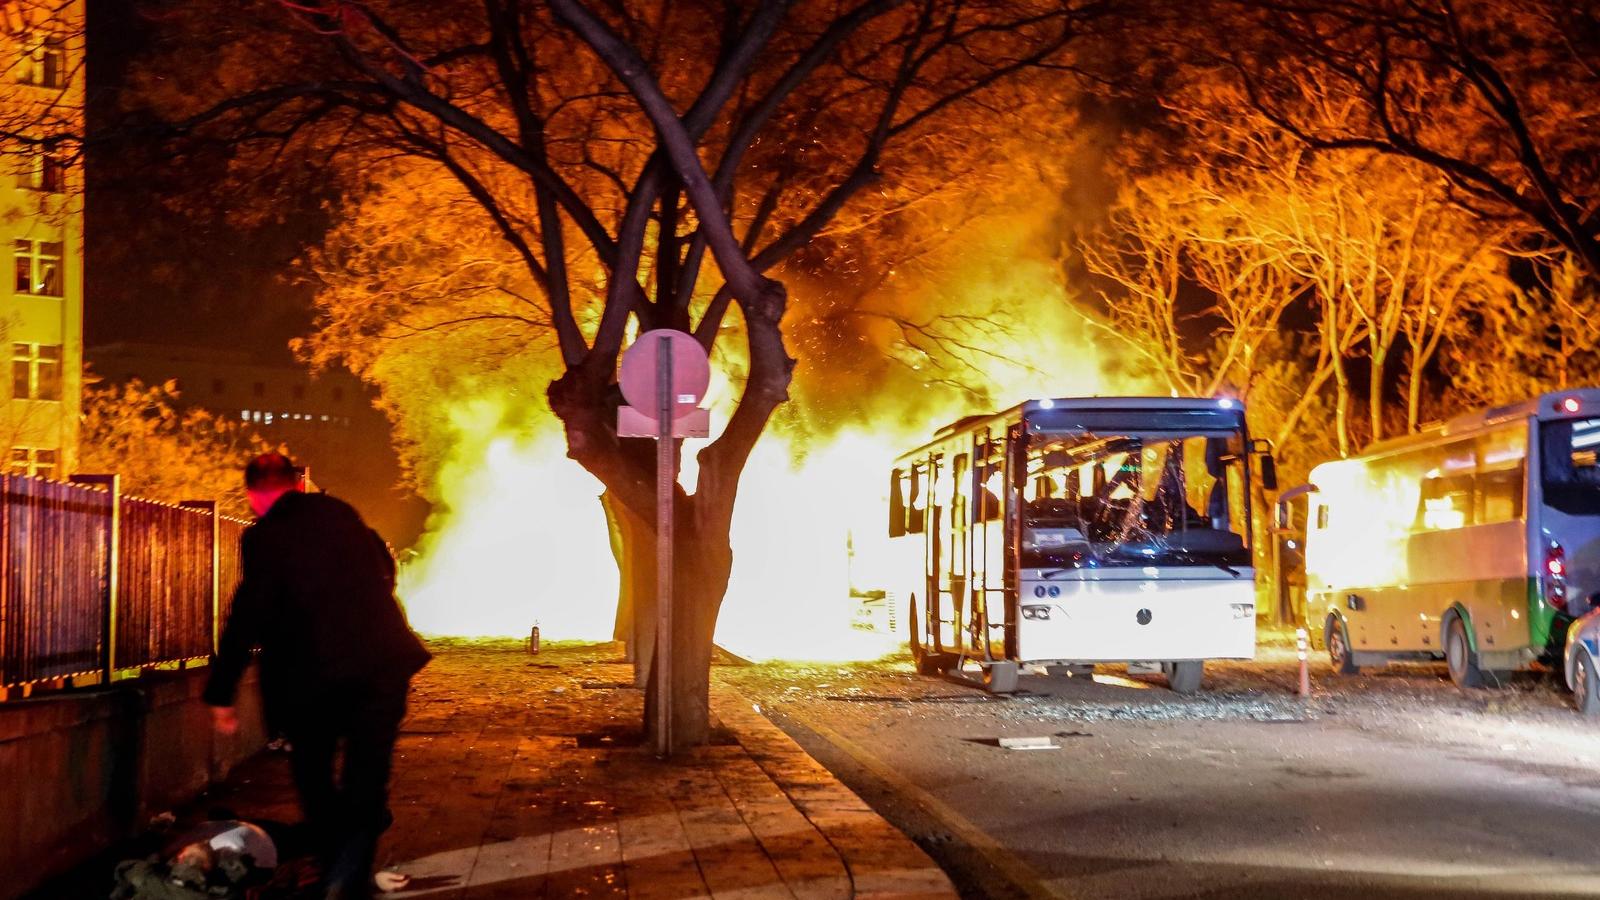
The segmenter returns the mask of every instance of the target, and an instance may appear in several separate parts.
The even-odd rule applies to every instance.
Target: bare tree
[[[1542,392],[1592,383],[1592,374],[1600,364],[1600,294],[1581,265],[1568,257],[1545,261],[1545,277],[1531,289],[1512,289],[1501,302],[1480,304],[1446,324],[1442,351],[1450,363],[1449,393],[1463,405],[1493,405],[1517,401]]]
[[[793,365],[780,324],[789,300],[773,271],[807,247],[869,188],[892,191],[895,166],[937,165],[944,136],[1017,77],[1063,64],[1064,53],[1102,9],[1094,2],[1005,3],[869,0],[847,5],[771,2],[740,5],[613,4],[597,9],[576,0],[455,2],[432,5],[330,0],[263,2],[185,11],[197,34],[220,27],[259,50],[256,60],[234,61],[222,96],[202,82],[188,86],[202,101],[169,96],[179,130],[198,138],[251,142],[274,160],[320,153],[357,159],[356,175],[392,174],[397,157],[449,176],[480,209],[523,270],[506,288],[501,316],[548,323],[557,363],[547,399],[565,429],[570,455],[603,482],[611,502],[648,522],[654,497],[647,453],[616,435],[616,365],[630,325],[678,328],[741,362],[740,397],[720,436],[700,453],[697,490],[677,497],[680,531],[673,735],[687,745],[707,738],[711,637],[731,564],[728,532],[740,474],[755,443],[787,394]],[[416,326],[447,329],[453,324],[430,311]],[[170,96],[186,86],[181,77],[165,85]],[[293,72],[273,61],[296,59]]]
[[[1311,148],[1369,150],[1413,160],[1443,175],[1485,218],[1515,217],[1576,258],[1593,277],[1600,277],[1600,121],[1600,12],[1594,2],[1478,0],[1225,0],[1205,7],[1200,33],[1209,44],[1224,27],[1231,40],[1204,49],[1198,56],[1235,81],[1248,105]]]
[[[1258,172],[1186,172],[1144,178],[1127,189],[1100,232],[1079,244],[1087,271],[1111,283],[1101,294],[1107,311],[1103,329],[1123,342],[1170,391],[1189,396],[1214,396],[1228,389],[1247,399],[1256,379],[1263,349],[1280,331],[1284,314],[1307,294],[1310,279],[1290,264],[1285,244],[1264,228],[1263,212],[1280,198],[1265,192],[1270,185]],[[1317,383],[1309,386],[1314,392],[1330,367],[1321,363]]]

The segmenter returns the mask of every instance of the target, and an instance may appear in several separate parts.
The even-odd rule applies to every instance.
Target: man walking
[[[411,678],[431,657],[409,628],[394,595],[395,563],[382,542],[352,507],[327,495],[303,493],[299,471],[284,454],[268,453],[253,459],[244,470],[247,494],[258,519],[241,538],[242,574],[205,693],[219,731],[232,734],[238,725],[233,707],[237,683],[259,645],[263,703],[268,725],[281,731],[291,744],[291,767],[306,825],[327,866],[325,878],[328,900],[370,897],[377,841],[392,820],[386,805],[391,762]],[[342,739],[345,759],[337,787],[334,778],[335,753]]]

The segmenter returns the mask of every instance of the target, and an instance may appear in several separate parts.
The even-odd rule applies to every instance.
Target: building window
[[[211,383],[211,390],[214,395],[219,395],[225,393],[226,386],[224,380],[220,379],[213,379]]]
[[[342,402],[344,398],[344,392],[342,387],[334,387],[332,393],[334,401],[338,402]]]
[[[22,84],[50,88],[63,88],[66,83],[66,59],[64,38],[59,35],[35,35],[25,43],[25,49],[18,70],[17,81]]]
[[[265,384],[262,382],[255,382],[252,386],[252,392],[255,397],[263,397],[265,393]]]
[[[22,447],[13,447],[7,469],[11,474],[32,476],[43,478],[55,478],[58,464],[58,452],[53,449]]]
[[[295,399],[300,400],[305,398],[306,391],[304,385],[295,385],[292,390],[292,394]]]
[[[23,399],[57,401],[61,399],[62,383],[61,346],[26,343],[13,343],[13,399]]]
[[[63,244],[58,241],[36,241],[25,239],[17,239],[14,244],[14,291],[19,294],[53,297],[61,297],[63,293],[62,252]]]
[[[41,150],[37,150],[26,157],[25,167],[19,179],[19,186],[26,189],[48,193],[59,193],[64,190],[65,174],[65,162],[60,156]]]

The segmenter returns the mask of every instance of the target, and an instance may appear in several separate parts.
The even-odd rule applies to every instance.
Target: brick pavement
[[[611,645],[549,646],[533,657],[512,642],[459,643],[437,646],[437,659],[418,677],[398,747],[392,804],[397,822],[386,836],[379,860],[412,874],[414,885],[400,896],[477,900],[498,898],[627,897],[673,900],[677,898],[950,898],[956,895],[946,877],[918,847],[869,808],[733,690],[719,683],[713,687],[713,713],[719,724],[717,742],[672,762],[661,762],[637,743],[643,696],[630,685],[631,671]],[[292,821],[296,818],[284,758],[269,755],[250,762],[205,802],[205,807],[228,806],[246,818]]]

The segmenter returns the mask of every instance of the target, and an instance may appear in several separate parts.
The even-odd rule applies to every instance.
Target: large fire
[[[533,437],[499,429],[499,406],[482,401],[463,405],[452,418],[459,437],[456,450],[439,474],[441,494],[449,505],[437,511],[419,548],[420,555],[400,570],[400,591],[413,627],[425,634],[463,636],[526,636],[535,623],[550,637],[610,639],[619,575],[609,546],[606,522],[598,501],[600,482],[566,457],[560,434],[552,428]]]
[[[1049,262],[1022,262],[997,255],[961,265],[962,294],[982,297],[983,308],[1033,309],[1025,330],[974,329],[965,335],[964,372],[906,370],[904,396],[865,395],[844,406],[857,413],[826,432],[794,423],[817,420],[802,414],[777,424],[759,444],[742,478],[731,539],[735,560],[717,631],[718,644],[746,657],[833,660],[874,658],[895,650],[890,638],[851,627],[854,613],[870,591],[894,588],[886,530],[887,474],[894,456],[927,440],[934,429],[967,413],[988,411],[1029,397],[1094,394],[1106,390],[1103,353],[1092,327],[1069,303]],[[532,433],[505,428],[497,401],[465,402],[452,418],[459,437],[455,453],[439,474],[439,493],[446,501],[402,577],[402,595],[414,626],[429,635],[521,636],[537,623],[546,639],[611,639],[618,580],[595,479],[566,457],[553,421]],[[890,345],[882,350],[895,366],[916,367],[922,350]],[[725,419],[732,392],[713,398],[715,424]],[[682,481],[692,490],[694,442],[690,442]],[[953,387],[943,382],[959,378],[971,386]]]

